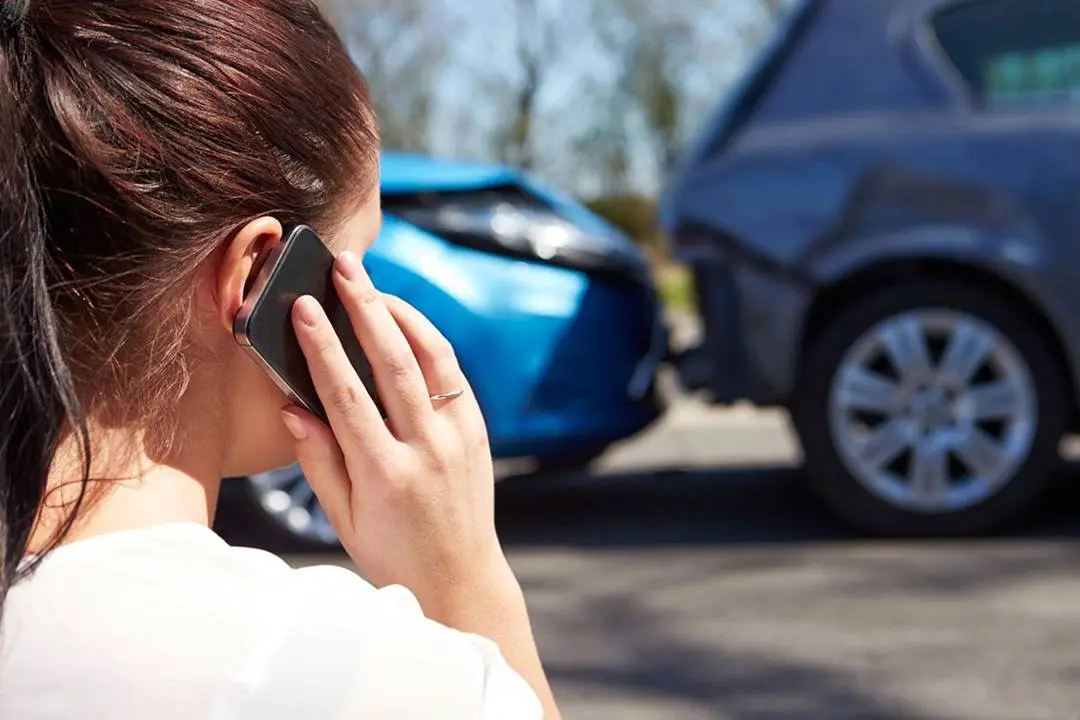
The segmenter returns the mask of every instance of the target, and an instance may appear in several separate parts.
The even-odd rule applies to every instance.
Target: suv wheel
[[[862,296],[838,313],[809,345],[791,411],[803,445],[808,477],[827,503],[848,521],[870,532],[895,535],[963,535],[987,530],[1019,517],[1041,494],[1055,467],[1072,400],[1067,379],[1050,341],[1026,313],[980,285],[960,281],[936,280],[893,286]]]

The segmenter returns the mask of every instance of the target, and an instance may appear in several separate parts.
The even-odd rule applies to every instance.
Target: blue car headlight
[[[542,201],[515,189],[511,191],[490,190],[473,193],[451,193],[403,198],[384,197],[384,209],[412,224],[455,243],[481,250],[561,265],[591,272],[648,277],[648,262],[643,250],[616,230],[606,232],[600,227],[584,228]]]

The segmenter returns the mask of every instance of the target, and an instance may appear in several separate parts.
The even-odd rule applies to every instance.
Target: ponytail
[[[0,613],[7,593],[15,582],[31,570],[32,564],[20,566],[45,495],[50,465],[64,432],[74,431],[81,442],[84,477],[88,476],[89,453],[88,433],[73,379],[62,353],[57,317],[49,296],[54,264],[49,260],[45,214],[32,167],[32,123],[28,122],[27,93],[34,91],[17,25],[0,26]],[[57,536],[69,529],[75,513]]]

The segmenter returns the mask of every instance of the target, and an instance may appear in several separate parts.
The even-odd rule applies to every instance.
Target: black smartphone
[[[301,296],[310,295],[318,300],[327,314],[354,368],[382,412],[372,372],[336,290],[332,276],[335,257],[312,228],[302,223],[286,227],[281,241],[270,250],[257,273],[234,320],[234,337],[292,401],[328,423],[327,415],[313,384],[306,361],[294,332],[291,316],[293,304]]]

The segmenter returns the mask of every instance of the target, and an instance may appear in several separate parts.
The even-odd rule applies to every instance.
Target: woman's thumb
[[[340,533],[348,528],[351,519],[350,506],[351,484],[343,456],[332,431],[315,417],[301,408],[291,405],[281,409],[282,422],[294,439],[297,459],[306,478],[331,522]]]

